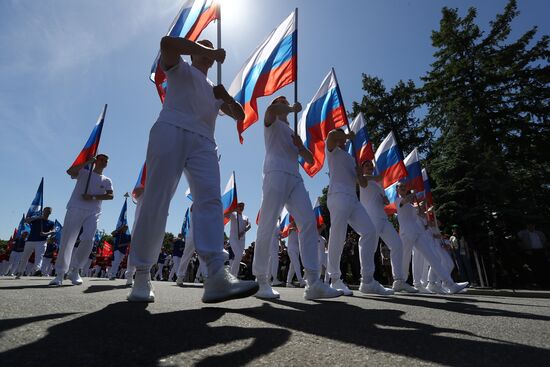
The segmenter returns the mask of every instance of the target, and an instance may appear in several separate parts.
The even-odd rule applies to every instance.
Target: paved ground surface
[[[155,282],[157,301],[152,304],[130,304],[124,301],[127,291],[122,280],[85,279],[83,285],[47,289],[47,278],[0,279],[0,366],[161,366],[192,365],[231,366],[235,365],[300,366],[411,366],[434,365],[463,366],[550,366],[550,303],[548,292],[514,291],[493,292],[473,290],[467,293],[453,296],[424,296],[402,295],[390,297],[368,296],[355,292],[356,296],[321,302],[304,301],[302,290],[280,288],[281,301],[267,302],[252,298],[208,306],[201,303],[202,288],[191,284],[182,289],[168,282]]]

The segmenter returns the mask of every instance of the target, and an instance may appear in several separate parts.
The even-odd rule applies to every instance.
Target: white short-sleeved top
[[[167,70],[161,63],[161,66],[165,72],[167,77],[167,89],[165,99],[160,113],[157,122],[161,122],[168,123],[198,134],[214,141],[215,124],[218,113],[223,101],[215,98],[213,91],[213,83],[199,70],[180,58],[179,63]]]
[[[365,208],[368,214],[371,219],[382,219],[387,220],[387,215],[384,210],[385,205],[383,197],[385,196],[385,193],[381,186],[377,182],[370,180],[367,187],[360,187],[360,200],[362,204]]]
[[[249,222],[249,220],[247,216],[241,215],[240,214],[238,216],[236,212],[232,212],[230,216],[230,238],[235,239],[239,239],[238,237],[239,231],[244,232],[246,227]],[[244,238],[244,234],[243,237],[241,238]]]
[[[329,187],[328,194],[341,193],[345,193],[351,195],[356,195],[356,185],[355,162],[354,158],[348,153],[337,146],[330,152],[326,147],[326,152],[329,169]]]
[[[413,205],[409,203],[403,204],[403,206],[400,205],[403,199],[404,198],[398,198],[396,202],[398,219],[399,223],[399,230],[400,234],[406,234],[423,233],[424,229],[422,228],[418,219],[417,210]]]
[[[301,177],[298,168],[298,149],[294,144],[292,139],[293,131],[288,124],[277,118],[270,126],[264,126],[264,138],[266,154],[265,154],[263,170],[264,175],[270,172],[277,171],[281,171],[293,175],[297,177]]]
[[[83,168],[79,172],[76,180],[76,184],[68,203],[67,204],[66,209],[74,208],[78,208],[100,213],[101,209],[102,200],[84,200],[81,195],[84,194],[88,177],[90,170]],[[92,171],[88,188],[88,194],[93,195],[103,195],[108,191],[113,189],[112,183],[111,179],[103,175],[100,175]]]

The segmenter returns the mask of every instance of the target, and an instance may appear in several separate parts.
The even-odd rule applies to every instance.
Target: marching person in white
[[[392,287],[395,292],[402,292],[417,293],[416,289],[406,283],[407,277],[403,276],[404,272],[403,267],[403,244],[393,225],[389,222],[388,217],[384,210],[385,205],[390,204],[383,189],[376,180],[369,180],[369,184],[365,187],[360,187],[360,199],[375,227],[376,233],[376,242],[380,237],[390,250],[390,257],[394,282]],[[363,174],[369,177],[374,173],[374,166],[372,161],[368,160],[362,162]]]
[[[56,276],[49,284],[53,286],[60,286],[71,263],[75,265],[71,270],[70,281],[75,285],[81,285],[82,281],[79,272],[87,261],[93,246],[94,239],[101,210],[102,200],[113,200],[113,189],[111,180],[102,173],[108,163],[108,156],[104,154],[99,154],[83,164],[68,168],[67,173],[77,182],[67,206],[60,243],[60,248],[55,266]],[[81,228],[83,229],[79,246],[73,255],[73,248]],[[95,162],[95,166],[90,177],[90,171],[84,167]],[[88,193],[85,194],[88,177],[89,179]],[[74,257],[71,262],[71,253]]]
[[[345,241],[348,224],[360,235],[359,242],[359,249],[362,279],[359,290],[363,293],[388,294],[393,294],[393,290],[384,287],[373,278],[374,270],[374,256],[378,243],[375,228],[365,209],[361,204],[356,193],[356,182],[363,188],[369,185],[368,179],[363,175],[362,168],[356,165],[354,158],[345,150],[346,141],[354,137],[353,133],[347,134],[341,129],[335,129],[329,132],[326,142],[327,157],[330,177],[327,201],[327,205],[331,215],[331,227],[328,244],[328,270],[332,288],[343,291],[344,295],[353,295],[353,293],[341,279],[340,262]]]
[[[42,265],[43,257],[47,247],[46,242],[49,236],[55,234],[54,222],[48,219],[52,211],[51,207],[45,207],[41,215],[34,217],[26,218],[24,221],[30,225],[30,232],[25,243],[25,247],[18,265],[16,279],[18,279],[23,273],[33,252],[35,253],[34,264],[29,264],[29,271],[27,271],[27,275],[32,275],[35,271],[41,275],[40,270]]]
[[[288,270],[286,287],[295,287],[292,283],[293,278],[295,274],[301,288],[305,286],[305,282],[303,279],[301,272],[300,258],[299,247],[299,242],[298,233],[296,228],[296,224],[292,221],[288,237],[287,248],[287,252],[290,259],[289,270]]]
[[[298,102],[291,107],[285,97],[280,97],[275,99],[267,109],[264,120],[264,137],[266,153],[264,161],[263,174],[262,200],[253,265],[253,272],[257,279],[260,287],[256,297],[270,299],[279,298],[279,293],[272,289],[269,283],[268,265],[270,254],[270,246],[273,239],[274,229],[277,219],[285,205],[294,218],[299,230],[300,251],[305,270],[306,286],[304,294],[305,300],[339,297],[343,293],[329,287],[319,279],[320,275],[318,258],[316,222],[309,197],[298,169],[298,158],[299,154],[306,162],[313,163],[312,153],[304,146],[300,137],[293,132],[289,125],[287,118],[288,113],[301,111],[301,106]]]
[[[229,299],[245,297],[255,293],[258,285],[252,281],[238,281],[224,266],[223,211],[220,190],[220,176],[216,144],[214,134],[216,118],[220,109],[229,116],[240,121],[245,117],[242,107],[230,96],[222,85],[214,87],[206,75],[215,61],[223,62],[226,54],[224,49],[214,49],[210,41],[193,42],[183,38],[166,36],[161,39],[159,62],[167,77],[168,88],[161,112],[150,132],[146,158],[147,172],[147,184],[140,199],[132,233],[133,241],[129,258],[131,264],[136,266],[136,273],[132,290],[127,297],[129,301],[142,302],[154,302],[154,295],[150,279],[150,269],[156,260],[164,236],[169,206],[182,174],[186,176],[193,199],[194,210],[192,215],[194,238],[197,251],[208,267],[209,277],[205,285],[202,300],[206,303],[221,302]],[[191,65],[182,59],[180,55],[191,55]]]
[[[431,241],[426,232],[419,224],[417,208],[411,204],[415,199],[415,193],[408,193],[405,182],[399,182],[397,185],[397,192],[399,196],[396,202],[398,218],[400,229],[400,234],[403,244],[403,256],[404,254],[403,264],[408,274],[408,267],[410,263],[411,251],[413,247],[421,253],[430,265],[432,270],[443,282],[442,284],[451,294],[459,292],[468,286],[468,282],[460,283],[455,283],[446,270],[441,264],[439,258],[436,254]],[[405,277],[405,272],[402,276]]]
[[[251,227],[248,217],[243,215],[245,204],[242,202],[237,205],[236,211],[232,212],[230,216],[230,230],[229,243],[234,254],[234,258],[231,267],[231,274],[238,276],[241,260],[244,252],[245,242],[245,234]]]

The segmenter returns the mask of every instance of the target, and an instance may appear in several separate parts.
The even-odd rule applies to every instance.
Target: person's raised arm
[[[244,120],[245,116],[244,110],[240,103],[239,103],[230,95],[228,93],[223,85],[218,85],[213,88],[215,98],[223,100],[223,103],[220,108],[224,114],[229,116],[238,121]]]
[[[165,68],[168,69],[178,64],[180,59],[180,55],[189,55],[206,56],[210,57],[216,61],[223,63],[227,54],[224,49],[214,49],[206,47],[200,44],[183,38],[177,37],[166,36],[161,39],[160,45],[161,55],[161,61]]]
[[[72,179],[76,179],[81,169],[86,166],[86,165],[95,163],[96,159],[95,156],[87,161],[81,164],[74,166],[70,167],[66,172]]]
[[[314,162],[313,155],[311,151],[305,147],[300,136],[296,134],[293,134],[292,137],[294,145],[298,148],[298,154],[309,164],[313,164]]]
[[[267,127],[274,123],[278,115],[285,115],[296,112],[296,113],[300,112],[302,109],[301,103],[297,102],[293,106],[283,103],[275,103],[269,106],[266,111],[264,119],[264,125]]]

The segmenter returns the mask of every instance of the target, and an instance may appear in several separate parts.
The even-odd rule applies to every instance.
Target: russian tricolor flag
[[[292,216],[291,216],[286,208],[287,207],[283,207],[281,214],[279,225],[279,229],[281,238],[285,238],[288,237],[290,230],[291,225],[294,220]]]
[[[44,178],[42,177],[41,181],[38,188],[34,198],[29,208],[26,216],[29,217],[34,217],[42,215],[43,203],[43,188]]]
[[[96,156],[103,126],[107,107],[106,103],[101,113],[96,124],[93,129],[91,134],[86,143],[84,147],[71,166],[72,167],[83,164],[92,158]]]
[[[142,194],[144,190],[146,181],[146,164],[145,161],[139,173],[138,178],[133,190],[132,191],[132,199],[135,203],[137,200]]]
[[[324,220],[322,215],[321,208],[319,201],[319,200],[317,197],[313,210],[316,220],[317,228],[319,228],[324,224]]]
[[[420,162],[417,149],[415,147],[412,152],[404,159],[407,175],[402,181],[406,183],[408,190],[414,190],[418,198],[424,191],[424,186],[422,178]],[[396,187],[398,182],[396,182],[385,189],[385,193],[390,203],[385,208],[386,213],[389,215],[396,213],[396,209],[395,203],[397,200],[398,196]]]
[[[331,130],[347,125],[347,117],[334,69],[331,69],[323,81],[317,92],[302,114],[298,124],[298,133],[307,148],[312,152],[314,160],[313,164],[309,164],[300,157],[300,162],[308,175],[312,177],[322,169],[325,158],[325,141],[328,134]]]
[[[383,177],[382,183],[384,188],[386,188],[403,178],[407,177],[407,171],[403,162],[403,155],[392,132],[390,132],[386,138],[382,141],[375,154],[375,165],[377,174],[381,174]]]
[[[349,153],[353,156],[353,148],[355,151],[355,156],[356,160],[360,165],[364,162],[368,160],[374,160],[374,153],[372,143],[369,137],[365,120],[363,114],[359,113],[355,118],[350,125],[351,131],[355,132],[355,137],[353,140],[353,146],[349,141],[347,144],[347,149]]]
[[[167,36],[185,38],[192,41],[196,41],[200,34],[213,20],[220,19],[220,7],[216,0],[186,0],[183,5],[180,11],[175,18],[170,27]],[[162,103],[166,95],[167,81],[166,76],[159,64],[160,56],[160,50],[151,68],[150,78],[155,84]]]
[[[221,199],[223,208],[224,220],[224,224],[227,224],[230,220],[229,216],[232,212],[236,210],[238,202],[237,195],[237,190],[235,177],[235,173],[233,172],[230,178],[222,195]]]
[[[263,41],[248,59],[233,81],[228,92],[238,102],[244,107],[245,119],[237,122],[237,126],[240,142],[243,142],[242,133],[258,120],[257,103],[256,98],[271,95],[280,89],[296,80],[297,74],[297,26],[296,11],[294,11]]]
[[[424,187],[424,192],[423,199],[421,199],[426,201],[428,206],[429,207],[433,206],[433,199],[431,189],[430,181],[427,172],[425,168],[422,168],[422,176]]]

